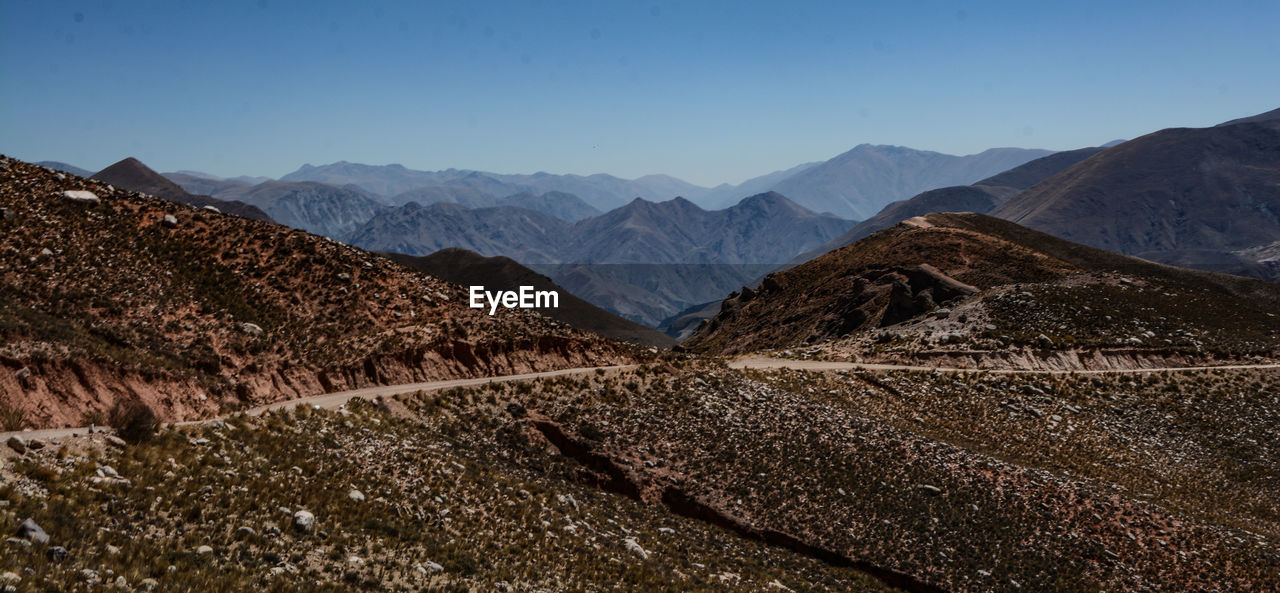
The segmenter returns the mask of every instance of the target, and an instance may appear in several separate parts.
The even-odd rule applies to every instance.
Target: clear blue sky
[[[996,145],[1071,149],[1175,126],[1201,126],[1280,107],[1280,2],[775,2],[337,2],[266,0],[199,2],[0,0],[0,152],[28,160],[60,160],[94,170],[133,154],[160,171],[191,169],[222,175],[283,175],[303,164],[342,160],[428,169],[455,167],[510,173],[609,173],[625,177],[664,172],[704,185],[737,181],[807,161],[824,160],[866,141],[967,155]]]

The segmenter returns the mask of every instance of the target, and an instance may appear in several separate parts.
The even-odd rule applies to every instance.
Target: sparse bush
[[[153,410],[147,405],[139,400],[120,400],[111,409],[108,419],[109,423],[116,431],[118,436],[127,442],[135,444],[149,441],[155,434],[159,427],[159,422]]]

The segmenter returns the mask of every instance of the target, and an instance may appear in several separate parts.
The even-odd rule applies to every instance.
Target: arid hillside
[[[616,361],[630,357],[629,349],[528,312],[504,311],[493,317],[467,307],[461,288],[371,254],[305,232],[158,199],[5,157],[0,163],[0,389],[8,427],[81,425],[96,421],[119,399],[139,399],[151,405],[166,420],[191,419],[274,400],[368,385],[515,372]]]
[[[901,359],[939,354],[1005,357],[1012,352],[1121,349],[1144,355],[1235,358],[1274,355],[1280,340],[1280,284],[1265,281],[1161,265],[1065,241],[986,215],[941,213],[915,218],[789,270],[765,277],[758,290],[745,289],[725,300],[720,313],[684,344],[702,352],[729,354],[821,344],[830,351],[884,353],[893,350]]]

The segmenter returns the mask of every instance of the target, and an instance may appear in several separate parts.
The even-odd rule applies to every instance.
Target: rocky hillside
[[[1280,122],[1264,116],[1226,125],[1200,129],[1178,128],[1159,131],[1115,146],[1054,175],[993,210],[991,214],[1068,240],[1149,259],[1235,273],[1259,273],[1258,262],[1241,262],[1241,252],[1280,240]]]
[[[737,353],[831,342],[831,354],[896,352],[901,360],[923,355],[920,350],[942,348],[934,354],[963,359],[963,353],[994,358],[1022,348],[1038,351],[1117,349],[1154,356],[1226,357],[1275,356],[1280,343],[1280,284],[1160,265],[1065,241],[1007,222],[979,214],[933,214],[910,220],[797,267],[765,277],[758,290],[744,289],[724,301],[720,313],[684,344],[688,347],[714,353]]]
[[[0,162],[0,388],[6,412],[22,416],[19,426],[82,425],[122,399],[141,399],[169,420],[205,416],[257,403],[360,386],[490,374],[618,360],[629,356],[618,346],[529,312],[502,312],[494,318],[466,306],[462,288],[333,241],[282,226],[197,209],[6,158]]]

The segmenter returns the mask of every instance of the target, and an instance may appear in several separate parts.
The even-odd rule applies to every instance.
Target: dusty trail
[[[1129,369],[1099,369],[1077,370],[992,369],[886,364],[888,363],[863,363],[828,361],[780,359],[768,357],[750,356],[731,360],[727,365],[733,369],[753,369],[762,370],[781,369],[804,370],[856,370],[885,371],[902,370],[909,371],[979,373],[988,374],[1034,374],[1055,375],[1078,374],[1135,374],[1169,372],[1188,372],[1212,370],[1267,369],[1280,369],[1280,363],[1145,368]]]
[[[299,398],[255,407],[242,412],[256,417],[264,412],[304,405],[317,406],[330,409],[336,408],[357,397],[369,399],[380,396],[387,397],[420,391],[435,391],[453,388],[481,385],[489,383],[517,381],[592,373],[598,370],[609,371],[618,371],[638,368],[639,365],[617,365],[598,367],[584,367],[510,375],[426,382],[372,387]],[[88,432],[89,427],[47,429],[7,432],[0,432],[0,443],[15,435],[27,439],[49,439],[64,438]],[[175,426],[188,426],[210,422],[219,418],[176,423]]]

